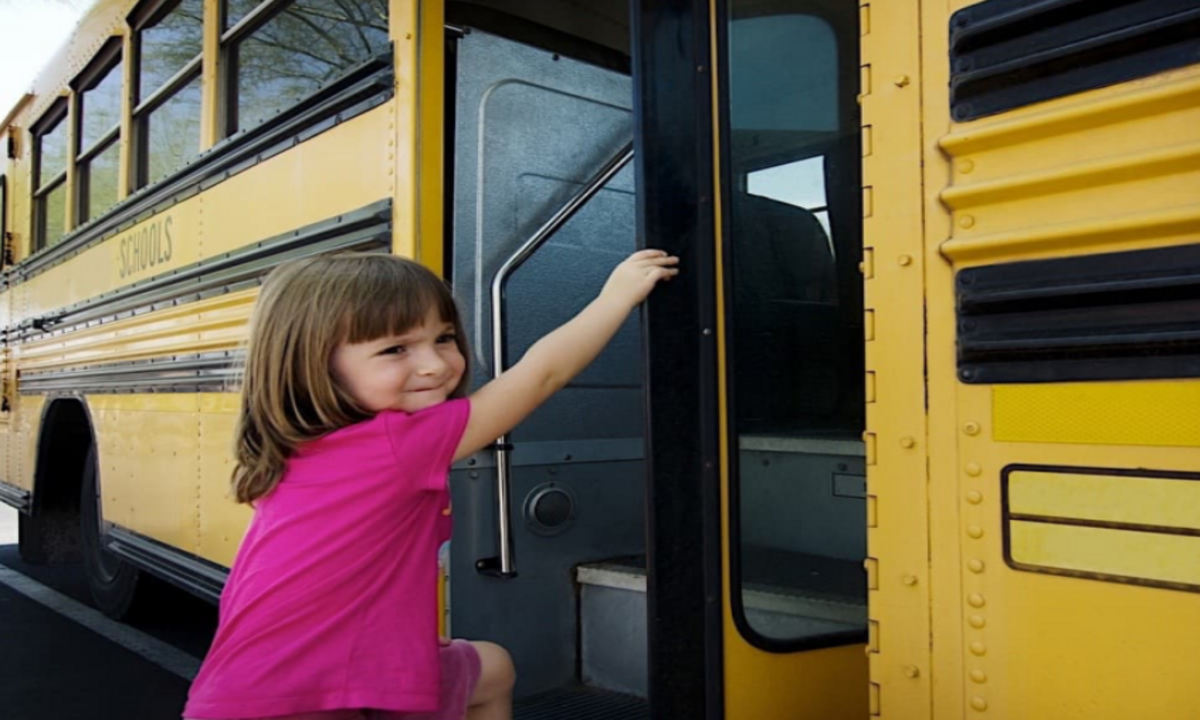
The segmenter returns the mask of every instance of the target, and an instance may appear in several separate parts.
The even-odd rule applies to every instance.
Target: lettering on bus
[[[173,243],[172,234],[173,216],[169,216],[138,228],[120,239],[118,264],[120,278],[125,278],[170,261],[173,255]]]

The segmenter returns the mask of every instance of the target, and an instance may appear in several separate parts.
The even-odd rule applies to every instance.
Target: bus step
[[[516,701],[514,705],[514,720],[650,720],[648,701],[629,695],[587,687],[576,687],[563,690],[556,690]]]
[[[647,695],[646,577],[644,558],[629,558],[582,565],[575,570],[580,592],[579,612],[581,681],[587,686],[642,697]]]

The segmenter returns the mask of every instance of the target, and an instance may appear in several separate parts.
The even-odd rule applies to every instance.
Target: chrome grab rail
[[[588,202],[632,160],[634,153],[632,141],[613,157],[591,180],[528,239],[498,270],[491,283],[491,306],[493,379],[498,377],[505,371],[505,287],[510,276],[517,269]],[[497,521],[499,556],[476,561],[476,567],[479,572],[504,577],[516,577],[512,546],[510,480],[512,446],[507,432],[494,443],[497,490]]]

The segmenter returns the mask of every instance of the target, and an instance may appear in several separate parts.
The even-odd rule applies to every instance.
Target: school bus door
[[[859,7],[843,0],[669,2],[647,0],[635,9],[635,74],[638,139],[639,229],[644,243],[680,254],[685,272],[648,302],[649,468],[649,683],[653,717],[859,719],[868,715],[865,486],[862,255],[862,224],[858,94]]]

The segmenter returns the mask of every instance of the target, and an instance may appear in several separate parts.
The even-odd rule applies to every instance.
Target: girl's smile
[[[436,405],[448,399],[459,386],[467,364],[457,346],[454,325],[443,321],[436,309],[431,309],[423,324],[397,336],[386,336],[362,343],[340,343],[331,358],[331,369],[336,380],[360,406],[369,411],[396,410],[410,413]]]

